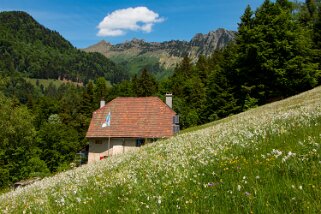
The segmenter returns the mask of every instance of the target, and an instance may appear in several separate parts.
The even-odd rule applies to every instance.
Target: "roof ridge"
[[[147,97],[117,97],[108,102],[106,105],[94,111],[95,112],[105,109],[105,108],[118,100],[134,99],[138,100],[139,99],[155,99],[161,102],[163,106],[167,107],[168,108],[173,112],[176,114],[176,112],[165,103],[162,99],[157,96],[149,96]]]

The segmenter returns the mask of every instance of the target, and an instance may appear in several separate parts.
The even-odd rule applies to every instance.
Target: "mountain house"
[[[105,105],[105,101],[101,101],[100,108],[94,112],[86,136],[89,141],[88,163],[90,163],[115,155],[138,149],[141,146],[159,139],[167,138],[172,136],[179,131],[179,119],[177,114],[172,109],[172,94],[166,94],[166,105],[162,100],[157,97],[120,97],[116,98]]]

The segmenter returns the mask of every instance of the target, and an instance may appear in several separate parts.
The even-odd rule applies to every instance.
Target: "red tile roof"
[[[137,98],[129,97],[120,97],[113,100],[103,107],[94,112],[91,121],[86,137],[91,138],[100,137],[98,138],[109,137],[124,137],[147,138],[160,138],[173,136],[173,117],[177,114],[161,100],[157,97],[141,97]],[[110,111],[110,126],[102,127],[103,123],[106,123],[106,118]]]

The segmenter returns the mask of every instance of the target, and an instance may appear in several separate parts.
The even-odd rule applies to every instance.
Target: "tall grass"
[[[42,213],[196,213],[319,213],[321,209],[321,147],[321,87],[283,101],[271,104],[236,115],[196,131],[183,133],[173,138],[149,145],[136,152],[119,156],[47,178],[30,186],[7,193],[0,196],[0,213],[19,213],[23,212]]]

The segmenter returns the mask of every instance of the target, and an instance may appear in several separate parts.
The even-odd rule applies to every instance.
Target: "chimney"
[[[172,107],[172,93],[166,93],[165,98],[166,96],[166,103],[171,109]]]
[[[100,104],[100,108],[104,107],[105,105],[105,101],[102,99],[101,98]]]

